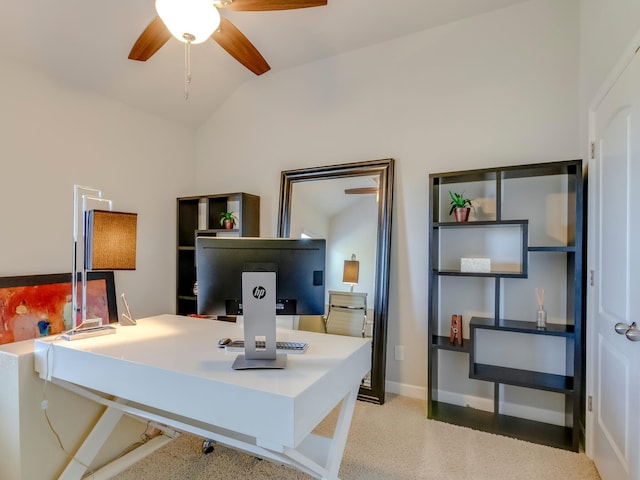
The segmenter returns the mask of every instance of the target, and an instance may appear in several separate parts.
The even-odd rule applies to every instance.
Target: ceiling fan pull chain
[[[184,90],[184,94],[185,100],[188,100],[188,88],[191,81],[191,61],[190,57],[191,43],[195,38],[193,35],[186,33],[182,35],[186,39],[185,46],[185,73]]]

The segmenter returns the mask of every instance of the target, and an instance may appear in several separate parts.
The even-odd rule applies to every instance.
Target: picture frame
[[[71,273],[0,277],[0,345],[44,336],[60,334],[78,324],[78,312],[73,325],[71,298]],[[118,322],[114,275],[113,271],[103,271],[99,272],[87,272],[87,317],[101,317],[103,324]],[[78,304],[82,303],[80,281],[78,281]]]

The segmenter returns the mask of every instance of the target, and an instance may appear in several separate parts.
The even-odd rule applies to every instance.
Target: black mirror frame
[[[284,171],[281,172],[278,226],[278,237],[288,238],[290,233],[290,218],[293,184],[301,182],[358,176],[377,176],[379,180],[378,231],[376,250],[376,276],[373,308],[374,312],[372,353],[371,388],[360,386],[358,399],[383,404],[385,399],[386,357],[389,279],[390,275],[390,256],[394,175],[394,158],[385,159]]]

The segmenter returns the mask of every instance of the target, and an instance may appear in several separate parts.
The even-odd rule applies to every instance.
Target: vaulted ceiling
[[[326,6],[294,10],[265,12],[242,12],[221,10],[221,14],[239,28],[262,54],[272,69],[258,78],[235,60],[213,41],[193,46],[191,57],[192,82],[189,88],[189,100],[184,99],[184,45],[173,38],[146,62],[128,60],[129,51],[140,34],[155,16],[154,0],[1,0],[0,5],[0,52],[42,72],[67,88],[90,91],[155,115],[195,128],[202,124],[243,82],[256,81],[285,69],[311,62],[524,1],[523,0],[329,0]]]

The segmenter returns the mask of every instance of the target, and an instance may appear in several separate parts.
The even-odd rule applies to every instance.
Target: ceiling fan
[[[171,4],[169,8],[180,9],[186,4],[191,3],[184,0],[156,0],[156,10],[158,14],[145,29],[135,43],[130,52],[128,58],[132,60],[146,61],[160,49],[169,39],[173,35],[179,40],[189,44],[194,43],[199,43],[210,37],[239,62],[255,74],[260,75],[270,70],[270,66],[264,58],[247,37],[228,20],[219,16],[216,9],[225,9],[237,11],[267,11],[284,10],[323,6],[327,5],[327,0],[209,0],[205,2],[206,14],[213,12],[213,16],[209,26],[213,34],[207,33],[206,38],[198,38],[194,32],[180,31],[167,27],[169,18],[166,12],[162,10],[163,4]],[[196,18],[202,19],[203,15],[196,15]],[[211,3],[216,7],[211,9]]]

